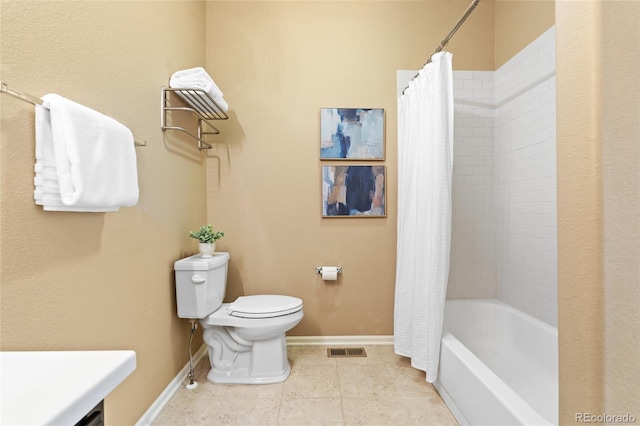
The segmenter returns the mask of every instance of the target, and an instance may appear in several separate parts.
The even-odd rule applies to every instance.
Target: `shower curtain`
[[[398,100],[398,203],[396,281],[394,315],[394,349],[397,354],[411,358],[411,366],[426,372],[426,380],[432,384],[437,377],[445,298],[448,277],[451,234],[451,200],[453,145],[453,91],[452,54],[448,52],[439,52],[432,57],[432,62],[425,65]]]

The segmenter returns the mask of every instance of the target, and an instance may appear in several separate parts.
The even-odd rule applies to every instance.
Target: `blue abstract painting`
[[[320,112],[320,159],[378,160],[384,160],[384,109],[331,108],[323,108]]]
[[[385,166],[322,166],[322,173],[323,217],[381,217],[386,216],[385,187],[386,175]]]

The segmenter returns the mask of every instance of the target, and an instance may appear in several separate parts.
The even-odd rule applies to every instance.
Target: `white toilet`
[[[203,330],[203,338],[208,347],[211,369],[207,378],[215,383],[260,384],[282,382],[288,377],[290,370],[288,359],[285,333],[299,323],[303,317],[303,307],[302,300],[294,297],[278,295],[260,295],[239,297],[232,303],[222,303],[226,290],[229,254],[225,252],[215,252],[211,258],[202,258],[199,254],[176,261],[174,265],[176,281],[177,311],[180,318],[200,319]]]

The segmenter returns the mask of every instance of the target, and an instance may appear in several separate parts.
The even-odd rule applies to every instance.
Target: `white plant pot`
[[[199,243],[199,248],[200,256],[203,258],[210,258],[212,257],[214,252],[215,252],[215,243]]]

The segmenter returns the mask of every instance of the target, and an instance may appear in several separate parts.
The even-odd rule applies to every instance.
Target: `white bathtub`
[[[494,299],[478,300],[446,300],[438,379],[434,385],[458,421],[462,425],[553,425],[558,423],[558,396],[557,329],[550,326],[506,304]]]

